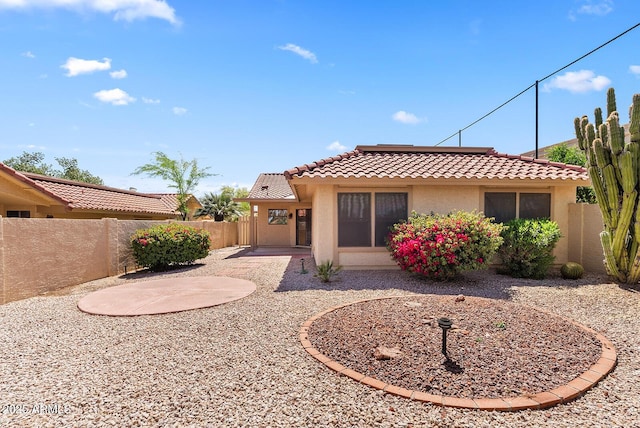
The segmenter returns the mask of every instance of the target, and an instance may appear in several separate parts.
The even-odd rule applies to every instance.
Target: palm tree
[[[195,217],[203,217],[207,216],[211,217],[216,221],[234,221],[243,214],[238,203],[234,202],[228,194],[223,194],[205,193],[204,197],[200,199],[203,208],[199,209],[194,213]]]
[[[181,214],[182,220],[186,220],[189,213],[188,205],[187,203],[190,195],[197,186],[200,180],[204,178],[216,175],[208,172],[209,167],[202,168],[198,166],[197,160],[185,161],[181,156],[180,160],[170,158],[162,152],[154,152],[155,161],[138,167],[131,175],[145,174],[151,177],[158,177],[170,183],[168,187],[176,189],[178,204],[178,210]]]

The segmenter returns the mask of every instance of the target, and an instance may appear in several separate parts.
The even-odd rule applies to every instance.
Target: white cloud
[[[132,97],[126,92],[118,88],[108,90],[102,90],[94,93],[94,97],[100,101],[105,103],[109,103],[113,105],[127,105],[136,101],[136,99]]]
[[[613,11],[613,0],[603,0],[599,1],[587,0],[577,9],[577,13],[581,14],[590,15],[604,16]]]
[[[591,91],[599,91],[606,88],[611,84],[611,80],[605,76],[596,76],[594,72],[590,70],[581,70],[576,72],[567,72],[563,75],[553,78],[551,82],[544,85],[543,90],[550,91],[553,89],[562,89],[574,93],[583,93]]]
[[[109,73],[112,78],[115,79],[123,79],[127,77],[127,73],[126,70],[122,69],[123,70],[113,71]]]
[[[130,22],[136,20],[150,18],[156,18],[165,20],[175,25],[182,24],[175,14],[175,9],[170,6],[165,0],[0,0],[0,9],[16,9],[20,10],[33,9],[47,9],[62,8],[82,13],[89,11],[113,15],[114,21],[122,20]]]
[[[173,109],[172,110],[175,115],[181,116],[186,114],[187,113],[187,109],[182,107],[173,107]]]
[[[35,56],[31,51],[27,51],[22,53],[21,52],[21,56],[32,59],[36,57]],[[0,0],[0,4],[1,2],[3,0]]]
[[[335,152],[343,152],[347,150],[347,147],[342,144],[338,141],[335,141],[330,144],[330,145],[326,147],[326,149]]]
[[[308,50],[294,44],[289,43],[283,46],[279,46],[278,49],[295,53],[303,58],[308,60],[312,63],[317,63],[318,61],[316,55],[312,52]]]
[[[67,70],[66,76],[71,77],[83,74],[88,74],[100,71],[109,70],[111,67],[111,59],[107,58],[103,58],[103,62],[96,60],[87,60],[71,57],[60,67]]]
[[[392,115],[392,119],[395,121],[406,124],[417,124],[427,120],[419,118],[413,114],[400,110]]]
[[[143,97],[142,98],[142,102],[146,104],[159,104],[160,102],[160,100],[158,99],[154,99]]]
[[[634,74],[640,77],[640,65],[630,65],[629,67],[629,71],[633,74]]]
[[[569,12],[569,19],[573,21],[577,20],[577,14],[586,15],[603,16],[608,14],[613,11],[613,0],[583,0],[580,5],[576,9]]]

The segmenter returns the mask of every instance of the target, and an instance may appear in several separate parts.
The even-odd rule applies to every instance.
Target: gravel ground
[[[594,335],[563,318],[522,305],[499,300],[458,296],[415,296],[367,301],[343,307],[324,315],[313,323],[308,333],[311,342],[320,352],[350,369],[392,385],[432,394],[468,398],[512,398],[547,391],[568,383],[589,369],[601,356],[601,343]],[[438,323],[439,316],[447,316],[454,324],[448,334],[447,360],[442,353],[442,333]],[[381,349],[396,349],[401,354],[395,357],[380,358]]]
[[[640,427],[640,294],[607,281],[605,277],[591,275],[575,282],[553,278],[543,281],[517,280],[487,272],[470,273],[454,283],[433,283],[415,279],[399,271],[342,271],[334,283],[322,284],[310,274],[300,274],[300,262],[287,256],[236,258],[237,249],[214,250],[202,265],[161,275],[137,274],[94,281],[53,295],[22,300],[0,306],[0,426],[164,426],[217,426],[284,427],[297,426],[504,427],[539,426],[568,427]],[[569,317],[602,333],[614,343],[618,352],[618,367],[607,377],[578,400],[545,410],[505,413],[444,408],[388,395],[334,373],[305,352],[298,340],[299,326],[311,316],[331,307],[363,299],[386,296],[431,294],[450,296],[463,295],[501,299],[535,306]],[[220,306],[172,314],[123,318],[88,315],[77,310],[76,301],[91,291],[130,281],[164,277],[227,274],[235,270],[238,277],[255,281],[258,290],[246,298]]]

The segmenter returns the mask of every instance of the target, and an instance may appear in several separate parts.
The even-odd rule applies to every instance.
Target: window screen
[[[528,219],[545,218],[550,218],[550,209],[551,195],[547,193],[520,193],[520,198],[519,217]]]
[[[402,220],[406,220],[408,216],[407,197],[407,193],[376,193],[375,198],[375,246],[386,246],[385,240],[389,233],[390,227]]]
[[[484,214],[488,217],[494,217],[496,223],[503,223],[516,218],[516,192],[485,192],[485,203]]]
[[[371,246],[371,197],[369,193],[338,193],[338,246],[343,247],[367,247]]]

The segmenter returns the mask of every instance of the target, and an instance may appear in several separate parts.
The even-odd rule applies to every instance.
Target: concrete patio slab
[[[169,278],[124,284],[100,290],[87,295],[78,301],[77,305],[80,310],[89,314],[116,316],[131,316],[169,313],[213,306],[240,299],[249,295],[256,290],[256,285],[252,282],[247,280],[220,276],[208,276],[206,277],[189,277]]]

